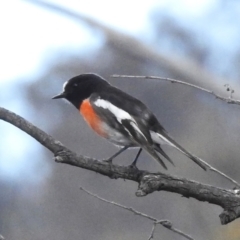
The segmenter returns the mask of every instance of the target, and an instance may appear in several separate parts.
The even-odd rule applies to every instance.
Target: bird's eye
[[[76,87],[79,85],[76,83],[74,83],[73,86]]]

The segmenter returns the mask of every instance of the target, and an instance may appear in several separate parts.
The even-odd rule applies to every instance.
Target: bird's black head
[[[99,91],[103,89],[110,84],[104,79],[98,75],[90,73],[86,74],[82,74],[72,78],[63,84],[63,92],[53,97],[52,99],[64,98],[71,102],[75,107],[79,109],[83,100],[89,98],[92,93]]]

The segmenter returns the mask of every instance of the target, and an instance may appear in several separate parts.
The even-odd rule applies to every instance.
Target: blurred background
[[[183,146],[212,165],[240,182],[239,172],[240,106],[228,104],[204,92],[181,85],[154,80],[111,78],[111,74],[155,75],[183,80],[209,89],[225,97],[231,96],[224,85],[229,84],[234,91],[233,97],[240,100],[240,2],[232,0],[183,0],[113,1],[105,0],[99,1],[63,0],[47,1],[13,0],[0,2],[0,27],[1,31],[0,48],[0,87],[0,106],[17,113],[56,138],[77,153],[101,159],[108,157],[116,151],[115,147],[106,141],[97,137],[87,126],[74,107],[64,101],[54,101],[50,98],[61,91],[64,82],[75,75],[88,72],[95,72],[108,79],[111,83],[145,102],[172,136]],[[240,239],[239,219],[226,226],[221,226],[218,215],[223,211],[219,207],[191,199],[186,199],[176,194],[164,192],[155,193],[143,198],[136,198],[135,193],[138,184],[121,180],[111,180],[98,174],[74,167],[54,163],[52,154],[29,136],[7,123],[0,121],[0,233],[7,239],[56,239],[60,240],[87,239],[109,240],[114,239],[147,239],[151,231],[152,223],[137,216],[94,199],[79,190],[80,185],[103,197],[131,207],[160,219],[169,219],[176,227],[198,239],[224,239],[233,240]],[[205,172],[180,153],[170,148],[164,147],[166,151],[175,162],[176,167],[169,165],[168,173],[188,178],[221,187],[232,188],[231,183],[211,172]],[[138,168],[152,171],[165,171],[143,152],[138,163]],[[159,226],[156,231],[155,239],[185,239]],[[119,164],[131,164],[137,150],[130,150],[114,160]]]

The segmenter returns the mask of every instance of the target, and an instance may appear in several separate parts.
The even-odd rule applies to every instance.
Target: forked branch
[[[172,223],[168,220],[160,220],[156,218],[146,214],[138,211],[130,207],[125,206],[121,204],[105,199],[87,190],[82,187],[80,187],[80,189],[89,195],[94,197],[95,198],[99,199],[99,200],[104,202],[118,207],[124,209],[137,215],[152,221],[153,222],[153,226],[150,234],[148,240],[153,239],[154,237],[154,233],[156,225],[160,225],[159,224],[168,229],[190,240],[194,240],[192,237],[178,229],[174,227],[173,227]]]

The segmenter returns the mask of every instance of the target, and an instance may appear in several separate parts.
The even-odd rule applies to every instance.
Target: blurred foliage
[[[235,240],[239,240],[240,238],[239,220],[236,221],[226,226],[223,226],[220,230],[219,228],[215,230],[214,234],[212,238],[213,239]]]

